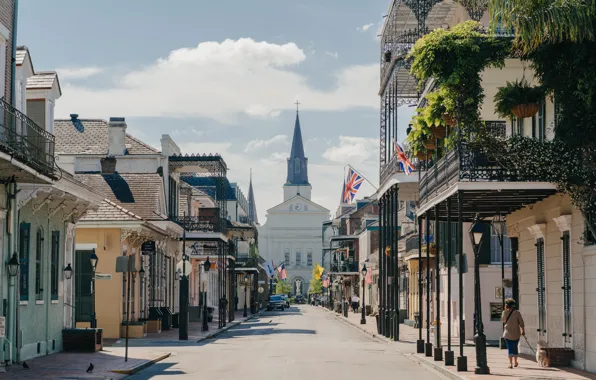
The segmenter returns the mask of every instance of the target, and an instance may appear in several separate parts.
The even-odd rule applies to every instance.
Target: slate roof
[[[55,146],[55,152],[58,154],[74,154],[81,155],[85,154],[96,155],[108,155],[108,131],[109,125],[107,121],[100,119],[78,119],[75,124],[70,118],[65,120],[55,120],[54,125],[54,134],[56,139]],[[161,152],[154,148],[130,135],[126,134],[125,142],[127,149],[127,155],[133,155],[158,154]]]
[[[163,214],[164,210],[160,210],[160,193],[163,187],[162,178],[158,174],[150,173],[144,173],[138,174],[126,173],[104,174],[95,173],[91,174],[75,174],[75,179],[90,187],[106,195],[107,199],[117,205],[146,220],[163,220],[167,218]]]
[[[27,84],[26,88],[29,90],[42,89],[51,89],[53,86],[55,81],[59,80],[58,79],[57,73],[53,71],[46,71],[44,72],[38,72],[33,75],[27,79]]]
[[[81,218],[81,221],[135,221],[141,222],[144,220],[133,213],[111,201],[106,198],[100,205],[99,209],[95,211],[91,210],[87,212],[83,218]]]

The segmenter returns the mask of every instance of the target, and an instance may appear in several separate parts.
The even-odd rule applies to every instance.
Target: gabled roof
[[[88,221],[86,222],[95,221],[135,221],[142,222],[143,220],[142,218],[124,208],[109,200],[105,199],[97,210],[91,210],[87,212],[83,218],[81,218],[81,221]]]
[[[58,86],[58,90],[61,96],[62,93],[59,82],[58,75],[55,71],[44,71],[42,72],[38,72],[33,75],[27,79],[27,84],[26,88],[29,90],[48,89],[52,89],[55,82]]]
[[[93,188],[97,191],[104,193],[109,201],[146,220],[163,220],[167,218],[163,215],[165,210],[161,210],[161,197],[163,189],[162,177],[155,173],[146,173],[136,174],[126,173],[104,174],[95,173],[91,174],[75,174],[75,179]]]
[[[322,212],[327,212],[328,214],[329,210],[322,206],[300,195],[297,195],[267,210],[268,213],[275,210],[286,211],[286,206],[288,206],[293,203],[297,200],[299,200],[307,204],[308,205],[316,207],[316,208]]]
[[[70,119],[65,120],[55,120],[54,125],[54,134],[56,138],[55,147],[56,154],[66,154],[81,155],[85,154],[94,155],[108,155],[108,130],[109,126],[107,121],[99,119],[78,119],[75,123]],[[147,155],[158,154],[161,152],[156,149],[128,134],[126,134],[125,142],[128,155]]]
[[[18,46],[16,52],[15,60],[16,62],[16,66],[20,66],[24,63],[27,58],[30,62],[32,69],[33,67],[30,54],[27,47],[25,46]]]

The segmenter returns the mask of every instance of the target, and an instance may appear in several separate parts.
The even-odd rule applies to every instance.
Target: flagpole
[[[378,190],[378,187],[376,186],[361,173],[353,167],[352,166],[348,164],[349,167],[356,172],[372,186],[376,189],[374,190]]]

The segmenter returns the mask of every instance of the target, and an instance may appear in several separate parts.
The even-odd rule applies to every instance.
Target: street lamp
[[[141,305],[140,316],[143,318],[145,318],[146,309],[145,308],[146,304],[145,299],[144,282],[146,271],[144,270],[143,261],[141,261],[141,267],[139,271],[140,285],[140,301],[141,299],[140,307]]]
[[[16,277],[18,273],[18,271],[20,264],[16,253],[13,253],[13,255],[10,260],[9,259],[6,263],[7,269],[10,277]]]
[[[476,214],[474,221],[469,230],[470,237],[474,250],[474,279],[475,307],[477,328],[477,332],[475,338],[476,362],[475,374],[491,374],[487,363],[486,342],[486,338],[483,331],[481,298],[479,267],[479,251],[483,240],[484,230],[483,225],[478,214]]]
[[[365,305],[365,287],[367,271],[366,265],[364,262],[361,272],[363,277],[362,282],[362,302],[361,319],[360,324],[366,324]]]
[[[203,289],[205,296],[203,300],[203,308],[202,331],[208,331],[208,312],[206,298],[205,286],[204,285]],[[205,273],[208,273],[210,269],[211,265],[210,261],[208,256],[207,258],[203,265],[204,265],[204,269]]]
[[[247,318],[247,294],[248,280],[248,276],[246,273],[244,276],[244,302],[243,313],[243,317]]]
[[[92,271],[91,281],[92,297],[92,305],[91,324],[91,328],[97,328],[97,322],[95,308],[95,274],[97,266],[99,259],[95,252],[95,249],[92,249],[92,252],[89,258]]]
[[[73,270],[70,263],[63,269],[64,277],[66,280],[70,280],[71,279],[73,274]]]

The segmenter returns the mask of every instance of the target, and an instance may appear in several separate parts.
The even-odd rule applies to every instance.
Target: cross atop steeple
[[[296,105],[296,110],[298,114],[299,111],[299,106],[301,103],[297,100],[294,104]]]

